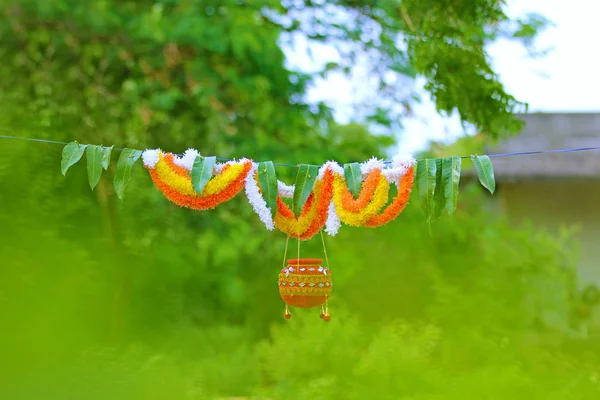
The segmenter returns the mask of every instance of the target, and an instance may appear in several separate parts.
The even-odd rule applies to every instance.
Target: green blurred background
[[[487,197],[477,185],[464,181],[456,215],[436,221],[431,234],[415,199],[397,221],[376,230],[343,227],[338,236],[325,239],[336,286],[330,303],[331,323],[322,323],[316,310],[293,310],[293,319],[285,321],[276,282],[286,241],[282,233],[265,231],[242,195],[212,211],[194,212],[168,203],[138,163],[122,203],[112,189],[113,163],[94,192],[89,190],[84,162],[71,168],[65,179],[60,173],[61,146],[13,140],[0,141],[0,399],[214,399],[239,397],[279,399],[597,399],[600,394],[597,344],[578,335],[583,313],[574,285],[578,251],[568,232],[547,234],[525,223],[513,227],[486,206]],[[399,138],[402,119],[418,99],[415,78],[423,76],[440,112],[455,112],[481,134],[436,152],[466,155],[480,147],[481,139],[519,132],[520,123],[511,115],[524,105],[505,92],[487,62],[484,45],[502,37],[531,42],[545,21],[537,15],[511,21],[503,14],[501,2],[480,0],[375,1],[231,1],[3,0],[0,7],[0,134],[182,152],[189,147],[224,157],[251,156],[283,162],[359,161],[374,155],[385,157]],[[332,73],[349,73],[360,55],[373,69],[381,94],[373,103],[357,105],[356,123],[336,125],[328,105],[308,103],[306,92],[314,80]],[[340,47],[340,62],[323,65],[310,73],[291,70],[283,50],[299,37]],[[322,246],[318,238],[302,245],[304,256],[321,256]],[[280,177],[291,182],[295,170],[278,169]]]

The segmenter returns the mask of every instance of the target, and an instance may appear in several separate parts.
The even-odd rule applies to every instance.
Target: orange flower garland
[[[280,194],[277,200],[277,212],[274,221],[277,228],[291,237],[306,240],[314,236],[324,225],[327,219],[327,213],[332,197],[332,191],[333,173],[327,168],[322,180],[317,180],[314,188],[306,202],[300,217],[296,218],[293,212],[283,200]]]
[[[345,203],[343,194],[348,191],[346,183],[341,177],[335,180],[334,185],[334,191],[333,200],[336,208],[336,212],[342,222],[348,225],[360,227],[364,225],[370,218],[374,216],[384,207],[388,200],[389,183],[383,175],[379,174],[379,178],[377,184],[373,193],[367,204],[362,208],[355,212],[350,211]]]
[[[355,213],[359,212],[366,207],[371,200],[379,182],[382,174],[382,172],[378,167],[370,172],[367,177],[363,182],[359,196],[355,199],[345,183],[344,177],[336,173],[335,179],[336,187],[340,187],[340,202],[345,209],[351,212]]]
[[[383,225],[396,218],[406,207],[414,181],[414,161],[413,157],[396,156],[390,168],[382,170],[383,165],[377,165],[377,160],[373,159],[363,165],[367,176],[363,182],[358,198],[354,199],[348,188],[341,172],[335,174],[333,189],[333,200],[335,208],[329,212],[336,213],[336,218],[348,225],[360,227],[375,227]],[[398,194],[387,207],[390,183],[396,184],[398,188]]]
[[[188,171],[184,168],[175,164],[173,154],[165,154],[156,164],[154,168],[160,179],[179,192],[186,195],[193,196],[199,195],[194,189]],[[225,164],[221,172],[210,179],[205,186],[201,196],[207,196],[215,194],[221,191],[239,177],[243,173],[246,163],[232,162]]]
[[[314,190],[309,196],[302,210],[300,217],[296,218],[293,212],[280,196],[277,198],[277,211],[274,219],[275,227],[292,237],[298,238],[305,232],[306,232],[315,218],[316,214],[315,201],[315,194],[318,190]]]
[[[405,174],[401,178],[397,185],[398,187],[398,193],[390,205],[389,204],[382,213],[374,216],[367,220],[364,226],[373,228],[387,224],[398,216],[404,209],[408,203],[410,195],[414,182],[414,167],[410,166]]]
[[[316,217],[311,224],[308,230],[303,233],[300,239],[306,240],[317,234],[322,229],[326,222],[329,205],[332,199],[333,193],[333,173],[328,169],[325,173],[316,210]]]
[[[229,200],[239,193],[244,187],[246,178],[252,166],[252,162],[248,160],[238,163],[229,163],[224,166],[222,171],[208,182],[202,195],[192,192],[191,178],[187,170],[173,162],[173,155],[158,153],[158,160],[153,167],[146,166],[157,188],[171,201],[180,206],[198,210],[211,209],[224,202]]]

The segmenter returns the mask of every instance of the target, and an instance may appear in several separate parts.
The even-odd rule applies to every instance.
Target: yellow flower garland
[[[181,176],[175,173],[164,159],[161,153],[160,158],[154,168],[160,179],[173,189],[185,195],[192,196],[198,196],[192,185],[191,178]],[[202,192],[202,196],[208,196],[216,194],[220,192],[238,178],[244,169],[243,163],[231,163],[228,169],[210,179]]]
[[[274,221],[276,227],[283,232],[294,237],[302,235],[310,226],[313,221],[317,216],[317,207],[322,185],[322,180],[316,180],[314,187],[314,198],[309,211],[305,214],[300,216],[297,220],[290,218],[289,219],[284,216],[278,211],[275,216]]]
[[[356,213],[346,210],[341,199],[346,184],[344,178],[337,174],[336,174],[334,179],[333,188],[333,199],[336,209],[336,211],[341,221],[348,225],[360,227],[365,225],[368,220],[379,212],[386,204],[388,202],[389,184],[383,175],[381,176],[370,203],[359,212]]]

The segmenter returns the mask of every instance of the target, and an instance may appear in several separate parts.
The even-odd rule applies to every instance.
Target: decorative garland
[[[211,209],[235,196],[244,188],[248,201],[259,218],[268,230],[276,228],[291,237],[306,240],[311,238],[324,228],[329,235],[336,235],[342,222],[348,225],[362,227],[375,227],[385,224],[397,217],[407,204],[414,180],[414,165],[416,161],[410,156],[396,157],[388,169],[381,160],[371,159],[360,165],[360,176],[364,178],[360,192],[356,198],[351,193],[346,183],[344,170],[337,162],[329,161],[319,168],[317,176],[298,218],[284,199],[294,198],[296,187],[277,180],[277,192],[276,209],[274,214],[265,200],[259,181],[259,171],[258,164],[246,159],[215,165],[211,177],[205,184],[201,194],[197,193],[192,182],[192,173],[195,160],[202,157],[195,149],[188,149],[182,157],[169,153],[164,154],[159,150],[145,150],[142,155],[143,162],[156,186],[168,199],[178,205],[198,210]],[[388,206],[390,182],[398,187],[398,195]]]
[[[146,150],[142,156],[144,164],[156,186],[169,200],[180,206],[198,210],[212,209],[224,202],[229,200],[239,193],[244,187],[246,178],[252,167],[252,162],[248,160],[232,161],[223,165],[220,172],[214,171],[215,175],[206,184],[201,194],[196,193],[193,187],[190,174],[189,162],[184,155],[181,159],[170,153],[164,154],[159,150]]]
[[[364,225],[368,219],[375,215],[380,209],[384,207],[388,200],[388,194],[390,186],[386,179],[381,175],[379,170],[379,174],[376,172],[378,179],[371,196],[363,199],[359,198],[360,202],[351,200],[352,196],[348,190],[344,181],[340,179],[336,179],[334,194],[334,203],[336,207],[336,211],[342,222],[348,225],[360,227]]]
[[[461,170],[462,156],[415,160],[411,155],[398,155],[388,162],[373,158],[361,163],[346,164],[342,167],[334,161],[328,161],[320,167],[299,163],[296,181],[292,186],[276,179],[275,164],[269,161],[257,163],[245,158],[217,164],[215,157],[204,157],[195,149],[187,149],[183,155],[164,153],[159,149],[139,150],[126,148],[121,151],[116,167],[114,186],[117,195],[121,200],[131,176],[131,170],[136,161],[141,158],[155,185],[169,200],[178,205],[196,210],[212,209],[231,199],[243,190],[252,208],[267,230],[278,229],[290,237],[306,240],[323,231],[333,237],[338,233],[342,223],[350,226],[374,228],[384,225],[398,217],[407,206],[415,179],[418,184],[421,207],[429,223],[441,216],[445,210],[450,216],[456,210]],[[88,159],[88,177],[91,189],[96,186],[104,170],[109,168],[113,147],[81,144],[72,141],[64,146],[61,167],[63,175],[85,155]],[[489,156],[470,156],[481,184],[493,194],[496,186],[493,167]],[[390,201],[392,185],[397,189],[397,195]],[[276,166],[294,167],[284,163]]]
[[[332,184],[334,177],[332,170],[328,167],[324,173],[322,179],[317,180],[311,193],[303,209],[301,216],[297,219],[289,206],[282,200],[282,194],[278,195],[277,204],[277,212],[275,218],[275,226],[290,237],[306,240],[311,238],[321,230],[328,220],[328,214],[332,197]]]
[[[386,224],[398,217],[398,216],[404,209],[408,203],[412,186],[414,182],[414,166],[409,166],[405,174],[401,176],[397,184],[398,189],[398,193],[390,205],[389,204],[382,213],[373,216],[367,220],[364,226],[372,228],[381,226]]]

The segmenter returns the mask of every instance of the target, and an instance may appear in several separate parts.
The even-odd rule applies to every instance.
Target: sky
[[[597,20],[600,13],[600,0],[508,0],[506,11],[510,17],[518,17],[530,12],[541,14],[551,21],[554,25],[542,33],[536,42],[538,48],[553,48],[552,52],[540,59],[530,59],[521,45],[505,41],[495,43],[488,48],[492,63],[507,91],[520,100],[529,103],[529,112],[600,112],[600,25]],[[415,107],[416,118],[405,119],[400,144],[401,151],[415,152],[424,149],[430,140],[450,142],[465,133],[456,118],[442,118],[436,112],[432,102],[427,98],[423,103]],[[351,114],[349,105],[354,101],[360,101],[363,94],[369,92],[369,84],[361,76],[359,67],[358,72],[350,78],[337,75],[318,81],[308,94],[311,101],[324,100],[334,108],[336,119],[340,122],[347,122]],[[311,69],[311,62],[299,52],[291,52],[287,54],[291,63],[305,69]],[[331,52],[326,48],[312,48],[316,59],[327,59]]]

